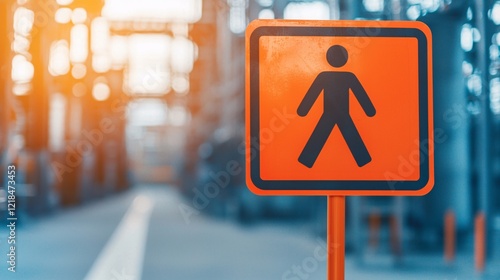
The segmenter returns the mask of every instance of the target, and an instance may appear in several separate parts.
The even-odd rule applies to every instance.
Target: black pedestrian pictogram
[[[334,127],[337,125],[347,144],[358,166],[361,167],[369,163],[372,159],[349,113],[349,91],[351,90],[363,109],[367,116],[371,117],[376,114],[375,108],[363,87],[355,75],[351,72],[331,71],[326,71],[319,74],[312,84],[298,108],[297,113],[302,117],[306,116],[319,96],[323,91],[324,103],[324,111],[318,123],[299,157],[298,161],[311,169],[317,159]],[[348,58],[348,53],[346,49],[339,45],[334,45],[328,49],[326,57],[329,64],[336,68],[344,66],[347,62]]]

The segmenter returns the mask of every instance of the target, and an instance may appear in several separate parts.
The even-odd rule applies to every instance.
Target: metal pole
[[[328,259],[327,276],[327,280],[344,280],[345,260],[345,197],[341,196],[328,196],[327,230]]]

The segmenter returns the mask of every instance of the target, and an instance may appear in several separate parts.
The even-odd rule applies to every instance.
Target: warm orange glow
[[[185,107],[181,106],[175,106],[171,108],[169,108],[169,116],[168,114],[169,123],[174,126],[181,126],[185,125],[188,121],[189,120],[189,116],[187,111]]]
[[[73,24],[77,24],[84,23],[87,19],[87,13],[85,9],[81,8],[77,8],[73,10],[71,21],[72,19]]]
[[[64,96],[60,93],[56,93],[52,95],[50,102],[51,108],[49,114],[49,118],[50,126],[49,133],[50,142],[49,144],[52,151],[60,151],[64,149],[64,142],[65,124],[66,120],[65,115],[67,108],[67,101]]]
[[[98,101],[103,101],[107,100],[110,96],[110,90],[109,85],[104,82],[97,82],[96,84],[95,82],[92,92],[92,96]]]
[[[129,41],[129,57],[126,84],[126,89],[129,94],[165,94],[169,92],[171,87],[171,74],[170,65],[171,59],[172,41],[171,37],[164,35],[137,35],[131,35]]]
[[[193,23],[197,21],[201,18],[202,8],[202,0],[185,0],[181,1],[177,0],[144,0],[140,1],[134,0],[107,0],[102,12],[103,15],[111,20],[119,21],[134,20],[147,20],[167,22],[182,22]]]
[[[33,24],[35,19],[35,15],[33,11],[29,9],[22,7],[18,7],[15,12],[14,15],[14,24],[13,22],[14,31],[18,34],[22,35],[23,36],[28,36],[33,28]]]
[[[55,16],[55,21],[60,24],[65,24],[70,22],[73,14],[72,10],[68,8],[59,8],[56,13]]]
[[[60,40],[52,43],[49,62],[49,68],[48,66],[49,73],[53,76],[61,76],[67,74],[70,70],[71,64],[70,66],[69,53],[69,43],[65,40]]]
[[[92,66],[93,70],[97,73],[104,73],[108,72],[111,68],[111,62],[110,57],[104,54],[94,54],[92,58]]]
[[[192,71],[194,62],[195,48],[194,43],[190,40],[184,37],[175,37],[172,42],[171,61],[172,71],[180,73],[189,73]]]
[[[14,34],[14,41],[12,44],[12,50],[16,53],[24,53],[28,52],[30,45],[30,40],[25,37],[18,34]]]
[[[81,97],[85,95],[88,89],[85,83],[81,82],[77,82],[79,83],[74,84],[72,88],[72,94],[76,97]]]
[[[92,66],[93,70],[97,73],[103,73],[107,72],[111,69],[112,65],[112,60],[109,53],[110,35],[109,27],[108,23],[106,19],[102,17],[98,17],[93,20],[91,24],[91,49],[93,54],[92,61]]]
[[[104,53],[108,51],[108,49],[110,34],[108,21],[102,17],[98,17],[93,20],[91,24],[91,48],[92,52],[97,53]]]
[[[72,1],[74,0],[56,0],[57,3],[62,6],[69,5],[74,2]]]
[[[83,24],[78,24],[73,26],[71,30],[70,41],[70,58],[71,62],[76,63],[83,63],[87,60],[89,50],[88,49],[88,27]]]
[[[16,83],[18,84],[14,84],[12,90],[13,94],[17,96],[23,96],[29,94],[29,93],[32,89],[32,88],[31,84],[27,83],[20,83],[22,84]]]
[[[21,83],[26,83],[32,80],[34,75],[34,68],[32,63],[28,61],[26,57],[22,55],[15,55],[12,61],[12,70],[11,77],[14,82]]]
[[[179,94],[186,94],[189,90],[190,84],[188,75],[186,75],[178,74],[174,76],[172,80],[172,87],[175,92]]]
[[[87,67],[83,64],[75,64],[72,69],[71,73],[72,73],[73,78],[78,79],[83,79],[87,74]]]
[[[128,37],[115,35],[110,37],[110,57],[113,69],[116,70],[121,69],[127,64],[128,60],[129,52]]]

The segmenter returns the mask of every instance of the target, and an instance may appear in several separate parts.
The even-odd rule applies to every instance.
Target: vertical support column
[[[10,68],[11,62],[9,61],[10,57],[10,53],[8,33],[10,22],[8,14],[8,8],[11,4],[10,0],[0,1],[0,167],[2,170],[6,170],[3,164],[10,164],[5,162],[6,161],[6,157],[8,145],[8,113],[9,109],[8,94],[8,79],[10,76]],[[0,190],[4,188],[4,176],[0,176]]]
[[[273,9],[275,16],[276,19],[283,19],[284,17],[284,11],[288,3],[288,1],[286,0],[275,0],[274,2]]]
[[[434,124],[436,136],[435,151],[435,188],[424,198],[406,198],[415,202],[420,202],[422,206],[419,210],[422,215],[419,220],[424,223],[426,228],[432,230],[435,240],[441,239],[442,235],[438,229],[442,228],[446,211],[453,209],[456,216],[456,230],[465,231],[471,228],[472,220],[472,199],[475,188],[471,188],[471,170],[473,170],[471,147],[472,146],[469,116],[467,109],[468,100],[463,81],[462,63],[465,56],[464,52],[460,45],[461,34],[463,25],[466,21],[466,11],[469,6],[459,0],[448,10],[427,14],[420,19],[431,28],[433,36],[433,57],[436,58],[433,65],[434,81],[434,93],[440,92],[434,95]],[[443,204],[443,197],[447,198]]]
[[[341,0],[340,6],[341,10],[343,7],[345,12],[341,13],[341,18],[344,19],[355,19],[361,16],[363,10],[362,5],[363,5],[362,0]]]
[[[31,4],[30,8],[35,12],[35,19],[30,50],[32,57],[31,61],[34,67],[34,74],[32,82],[33,89],[27,97],[26,148],[29,156],[28,157],[33,164],[32,174],[28,174],[30,182],[34,185],[34,195],[28,203],[28,211],[32,214],[37,215],[47,211],[49,207],[51,191],[48,180],[48,152],[49,110],[49,94],[47,85],[46,72],[48,51],[47,46],[46,37],[47,24],[42,24],[35,20],[38,18],[47,18],[47,14],[42,8],[47,2],[38,0]]]
[[[491,216],[492,183],[491,130],[492,117],[490,105],[490,90],[489,86],[490,78],[489,70],[490,62],[489,49],[493,32],[492,22],[488,19],[488,12],[492,4],[492,0],[479,0],[474,2],[476,10],[476,25],[481,35],[481,39],[478,43],[478,69],[480,70],[482,82],[482,92],[480,97],[481,107],[481,111],[478,117],[478,123],[476,140],[477,156],[476,160],[478,173],[478,205],[480,213],[484,215],[486,231],[486,236],[485,240],[486,244],[485,249],[491,246]],[[490,252],[487,250],[485,255],[490,256]]]
[[[47,36],[46,30],[51,27],[50,23],[38,23],[37,18],[43,18],[49,20],[49,16],[43,7],[47,6],[47,1],[41,0],[37,0],[31,6],[35,14],[35,25],[32,32],[32,40],[30,50],[32,57],[31,61],[35,70],[32,82],[33,90],[28,99],[28,115],[26,143],[27,148],[32,151],[42,151],[47,149],[48,145],[48,139],[49,123],[48,119],[49,113],[49,95],[46,76],[47,74],[47,66],[49,49],[50,45]]]
[[[330,10],[330,19],[332,20],[336,20],[340,19],[340,13],[339,0],[328,0],[328,2]]]
[[[9,52],[10,52],[8,36],[8,22],[7,7],[10,6],[10,1],[1,1],[0,4],[0,153],[6,150],[7,138],[6,140],[8,127],[7,118],[8,105],[7,100],[7,78],[10,77],[10,67],[7,66],[11,64],[8,60],[10,57]],[[3,159],[3,154],[0,154],[0,159]],[[0,181],[1,184],[1,178]]]

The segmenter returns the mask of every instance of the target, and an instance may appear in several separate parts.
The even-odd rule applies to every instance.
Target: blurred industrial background
[[[250,21],[259,18],[417,20],[425,22],[433,32],[435,127],[443,136],[436,146],[435,189],[426,197],[352,197],[347,199],[347,279],[500,279],[500,1],[486,0],[77,0],[0,0],[0,234],[0,279],[291,279],[325,279],[326,198],[322,197],[257,197],[247,190],[244,179],[244,109],[245,29]],[[9,271],[8,169],[13,164],[16,168],[16,273]]]

